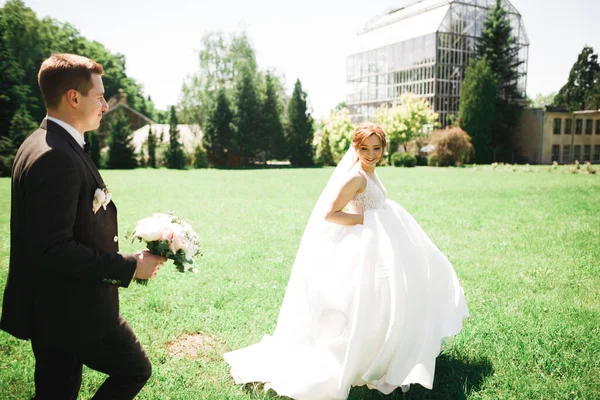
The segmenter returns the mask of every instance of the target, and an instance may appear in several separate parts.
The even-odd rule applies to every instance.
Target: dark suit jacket
[[[0,328],[21,339],[32,338],[39,342],[67,344],[99,339],[118,326],[119,318],[118,286],[128,286],[135,272],[136,264],[135,256],[118,254],[117,210],[113,202],[94,213],[92,207],[95,190],[105,186],[100,174],[86,153],[71,135],[56,123],[45,119],[40,128],[25,140],[16,154],[12,173],[10,263],[7,283],[4,294]]]

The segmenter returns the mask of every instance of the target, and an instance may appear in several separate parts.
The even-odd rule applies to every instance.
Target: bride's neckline
[[[363,169],[359,167],[358,170],[362,172],[366,177],[368,179],[384,194],[386,193],[375,171],[373,171],[373,176],[375,177],[371,177],[369,173],[368,173]]]

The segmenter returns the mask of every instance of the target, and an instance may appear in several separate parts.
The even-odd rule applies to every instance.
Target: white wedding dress
[[[428,389],[432,388],[436,358],[440,352],[442,339],[460,332],[463,319],[469,316],[463,292],[453,268],[447,259],[435,246],[410,214],[398,204],[386,198],[386,191],[377,177],[375,181],[357,167],[355,154],[351,148],[338,167],[313,213],[301,242],[273,336],[265,335],[261,342],[224,355],[236,383],[265,382],[265,388],[272,388],[280,395],[302,400],[346,399],[351,386],[367,385],[386,394],[401,386],[417,383]],[[330,197],[350,168],[356,168],[367,180],[366,188],[347,205],[354,212],[364,212],[364,224],[350,227],[324,222],[322,212],[323,199]]]

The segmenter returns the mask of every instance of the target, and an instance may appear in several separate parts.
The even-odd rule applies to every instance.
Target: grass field
[[[382,168],[377,171],[392,198],[407,208],[453,264],[463,287],[471,315],[459,336],[446,343],[438,360],[433,391],[413,387],[409,399],[600,399],[600,176],[549,172],[547,166],[528,172],[482,166],[477,168]],[[154,367],[154,375],[138,397],[142,399],[263,399],[276,397],[255,385],[235,386],[221,353],[257,342],[266,333],[272,333],[300,237],[311,210],[332,169],[285,169],[236,171],[202,170],[187,171],[102,171],[119,211],[121,250],[134,251],[141,247],[123,240],[137,220],[154,212],[173,210],[192,224],[200,236],[204,254],[197,265],[199,274],[179,274],[168,264],[148,287],[134,285],[120,291],[122,312],[146,348]],[[0,336],[0,399],[27,399],[33,396],[33,358],[29,343],[19,341],[2,332]],[[0,179],[0,288],[6,283],[9,252],[10,179]],[[104,377],[86,369],[80,398],[89,399]],[[352,390],[350,399],[379,399],[385,397],[361,387]],[[201,333],[193,340],[183,335]],[[177,352],[192,349],[187,356]],[[387,398],[402,397],[397,392]]]

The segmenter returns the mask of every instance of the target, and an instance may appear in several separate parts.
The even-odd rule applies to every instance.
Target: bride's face
[[[383,154],[383,150],[381,140],[376,134],[372,134],[361,143],[357,149],[358,156],[361,163],[365,166],[370,167],[374,167],[381,158]]]

